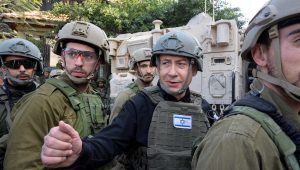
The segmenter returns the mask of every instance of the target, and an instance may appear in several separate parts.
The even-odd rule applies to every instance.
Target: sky
[[[254,16],[261,8],[264,4],[268,2],[268,0],[224,0],[227,2],[232,5],[230,6],[233,7],[238,7],[242,10],[241,11],[247,20],[248,21],[250,21]]]

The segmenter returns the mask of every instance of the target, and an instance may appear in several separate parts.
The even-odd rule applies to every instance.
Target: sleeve
[[[131,144],[134,144],[146,146],[146,142],[149,125],[152,119],[147,119],[152,116],[149,112],[153,111],[154,108],[147,107],[150,101],[146,99],[139,92],[137,95],[127,101],[119,115],[115,118],[111,125],[108,126],[101,131],[92,138],[83,139],[83,145],[82,152],[80,157],[74,165],[74,167],[78,167],[86,166],[86,169],[91,169],[102,165],[106,162],[112,160],[116,155],[126,151]]]
[[[13,111],[16,116],[14,120],[13,125],[9,133],[9,137],[5,159],[4,164],[4,169],[15,170],[40,169],[44,169],[41,162],[40,157],[41,148],[43,144],[43,140],[44,136],[48,133],[51,127],[57,126],[59,121],[63,118],[62,114],[66,113],[62,104],[69,102],[62,97],[58,98],[52,98],[48,96],[44,95],[32,95],[30,96],[26,96],[26,98],[21,98],[18,103],[14,106]]]
[[[234,121],[222,120],[214,125],[209,131],[207,135],[200,144],[193,155],[192,166],[194,170],[205,170],[209,169],[220,170],[250,170],[257,169],[255,170],[264,169],[281,169],[283,168],[280,162],[280,157],[277,148],[259,124],[252,120],[245,121],[245,119],[243,118],[233,116]]]

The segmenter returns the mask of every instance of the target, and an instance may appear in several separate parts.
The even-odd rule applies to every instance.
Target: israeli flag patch
[[[173,124],[175,128],[190,129],[192,129],[192,116],[188,116],[184,115],[173,114]]]

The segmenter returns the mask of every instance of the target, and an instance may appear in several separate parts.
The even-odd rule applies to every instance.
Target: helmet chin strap
[[[275,64],[279,74],[278,77],[275,77],[257,70],[256,69],[256,73],[253,75],[264,80],[275,85],[279,86],[284,89],[284,90],[288,96],[297,101],[300,102],[300,88],[288,82],[286,78],[283,73],[282,69],[281,60],[281,52],[279,38],[279,34],[277,25],[274,26],[269,29],[269,35],[272,40],[272,44],[271,45],[273,46],[275,58]]]
[[[8,75],[5,77],[13,83],[13,86],[17,86],[15,87],[21,86],[25,86],[29,85],[35,81],[33,80],[35,79],[31,78],[27,80],[21,80],[10,75]]]
[[[66,73],[67,75],[74,84],[85,84],[89,83],[90,79],[94,76],[92,73],[87,77],[85,78],[81,78],[75,77],[68,73],[70,72],[66,71]]]

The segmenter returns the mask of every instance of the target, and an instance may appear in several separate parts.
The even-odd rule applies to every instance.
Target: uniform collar
[[[74,89],[79,93],[80,93],[78,86],[72,82],[70,78],[68,77],[66,73],[64,73],[59,76],[55,78],[60,79],[62,80]],[[91,86],[89,82],[87,89],[85,93],[93,93],[95,92]]]
[[[280,96],[274,91],[266,86],[263,86],[262,82],[260,80],[256,79],[255,79],[251,85],[251,89],[253,90],[257,90],[259,91],[263,89],[263,90],[261,93],[261,98],[262,98],[268,101],[273,104],[276,108],[278,112],[278,113],[282,114],[285,119],[286,119],[295,126],[299,129],[300,129],[300,118],[299,113],[291,109],[286,101],[281,98],[283,97]]]

